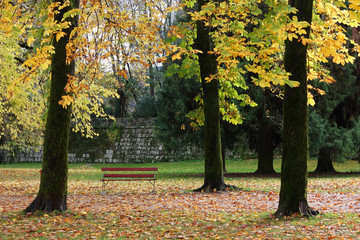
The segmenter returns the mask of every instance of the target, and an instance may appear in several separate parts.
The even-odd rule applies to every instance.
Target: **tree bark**
[[[115,118],[122,118],[126,117],[126,97],[125,93],[123,89],[123,87],[119,87],[117,90],[118,95],[119,93],[119,97],[120,98],[116,99],[115,106]]]
[[[227,172],[226,167],[226,153],[225,148],[223,142],[220,144],[222,144],[221,146],[222,150],[221,151],[223,166],[223,173],[226,173]]]
[[[285,90],[283,106],[283,152],[281,172],[281,181],[280,198],[277,212],[275,213],[276,217],[281,217],[298,212],[306,216],[318,214],[318,212],[310,208],[307,203],[307,171],[308,149],[308,118],[307,95],[307,65],[306,67],[307,46],[302,44],[297,38],[292,41],[286,40],[285,56],[284,61],[286,70],[291,73],[291,80],[298,81],[301,85],[295,88],[291,88],[285,85]],[[296,15],[300,21],[306,21],[311,24],[313,0],[289,0],[289,4],[298,10]],[[306,28],[307,33],[305,37],[309,36],[310,28]]]
[[[256,171],[256,173],[275,173],[275,171],[273,167],[273,150],[274,148],[272,138],[272,129],[264,115],[263,118],[260,122],[260,127],[258,153],[258,167]]]
[[[194,191],[204,191],[208,192],[217,191],[225,191],[227,187],[224,182],[221,148],[220,119],[219,106],[219,83],[217,79],[213,79],[209,82],[207,82],[206,78],[217,73],[217,63],[215,54],[210,54],[207,52],[212,50],[212,43],[210,33],[212,28],[208,27],[205,27],[203,22],[199,21],[197,23],[197,39],[196,41],[198,49],[203,52],[199,55],[199,61],[203,95],[205,124],[204,125],[204,131],[205,163],[205,174],[203,186]],[[208,1],[206,0],[198,0],[199,11]]]
[[[339,150],[336,149],[336,147],[329,146],[325,146],[320,149],[318,156],[318,164],[316,169],[315,172],[336,172],[333,166],[333,161],[336,157],[337,154],[339,154]]]
[[[74,75],[75,71],[75,65],[73,61],[71,64],[66,64],[66,46],[69,41],[69,35],[77,21],[72,18],[72,27],[62,30],[67,34],[58,41],[53,38],[53,44],[55,52],[52,56],[50,100],[44,138],[42,167],[39,192],[34,200],[24,211],[27,212],[34,212],[38,210],[51,212],[55,210],[60,211],[67,210],[67,189],[68,167],[68,145],[70,122],[71,107],[64,108],[58,103],[66,93],[64,89],[68,81],[68,75]],[[71,5],[58,11],[54,19],[60,22],[64,14],[72,8],[78,6],[78,0],[72,0]],[[64,4],[65,0],[60,1],[60,6]]]
[[[258,111],[259,126],[258,143],[257,154],[258,152],[258,167],[255,173],[275,173],[273,166],[273,154],[274,148],[273,139],[273,129],[271,125],[270,120],[266,116],[267,107],[267,102],[268,94],[264,89],[263,93],[262,102],[261,106]]]

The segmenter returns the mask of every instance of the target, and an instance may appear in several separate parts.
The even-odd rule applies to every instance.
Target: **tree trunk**
[[[217,79],[213,79],[207,83],[206,78],[217,73],[217,66],[216,55],[207,53],[213,49],[211,47],[212,43],[210,35],[211,30],[209,27],[205,27],[203,22],[197,21],[197,39],[196,41],[198,49],[203,52],[199,55],[199,62],[203,94],[205,125],[204,123],[205,168],[205,177],[203,186],[194,191],[204,191],[208,192],[215,191],[222,191],[226,190],[226,186],[224,182],[221,148],[220,119],[219,106],[219,83]],[[198,5],[199,9],[209,1],[206,0],[198,0]]]
[[[155,77],[154,70],[153,66],[151,62],[149,62],[150,67],[149,68],[149,82],[150,92],[150,96],[153,97],[155,96]]]
[[[61,211],[67,210],[67,189],[68,167],[68,143],[70,124],[71,107],[64,108],[58,103],[66,93],[64,89],[68,81],[68,75],[74,75],[75,71],[75,65],[73,61],[70,65],[66,64],[66,46],[69,41],[69,36],[75,24],[74,20],[72,27],[62,30],[67,34],[58,41],[53,40],[53,44],[55,52],[52,56],[51,75],[51,79],[50,100],[44,138],[42,167],[40,184],[40,188],[36,198],[25,210],[25,212],[34,212],[38,210],[47,211],[52,211],[56,210]],[[71,1],[72,6],[61,9],[54,19],[60,22],[64,14],[72,8],[78,6],[78,1]],[[60,6],[64,4],[65,0],[60,2]]]
[[[333,166],[333,161],[336,157],[337,154],[339,154],[339,150],[335,147],[329,146],[325,146],[320,149],[318,156],[318,164],[316,169],[315,172],[336,172]]]
[[[255,173],[274,173],[273,162],[273,152],[274,148],[273,141],[272,136],[273,138],[273,130],[270,121],[266,116],[267,106],[267,98],[269,98],[268,94],[267,94],[266,90],[263,90],[263,93],[261,106],[259,106],[258,115],[259,122],[258,145],[257,151],[258,155],[258,167]]]
[[[292,41],[286,40],[285,56],[284,61],[286,70],[291,73],[291,80],[298,81],[301,85],[295,88],[291,88],[285,85],[285,90],[283,106],[283,152],[281,172],[281,185],[278,209],[275,215],[281,217],[298,212],[306,216],[318,214],[318,212],[310,208],[307,203],[307,171],[308,149],[308,118],[307,95],[307,65],[306,67],[307,46],[304,46],[297,38]],[[312,12],[313,0],[289,0],[289,4],[298,10],[296,15],[300,21],[306,21],[311,23],[312,17]],[[310,29],[307,27],[307,36],[308,38]]]
[[[126,96],[124,91],[122,87],[121,87],[117,89],[117,93],[119,94],[119,98],[117,100],[116,98],[115,107],[115,118],[122,118],[126,117]]]
[[[255,173],[275,173],[275,171],[273,167],[273,148],[272,133],[272,129],[267,119],[263,116],[260,121],[260,127],[258,151],[258,168]]]
[[[226,167],[226,153],[225,148],[223,142],[221,143],[222,145],[221,144],[222,148],[221,146],[222,149],[221,151],[222,155],[223,169],[223,173],[226,173],[227,172]]]

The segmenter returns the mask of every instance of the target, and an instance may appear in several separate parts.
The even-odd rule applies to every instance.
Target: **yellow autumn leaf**
[[[74,100],[74,98],[68,95],[65,95],[61,97],[63,98],[59,101],[59,104],[63,106],[65,109],[69,106],[71,105]]]
[[[32,46],[35,40],[36,39],[32,36],[30,36],[27,41],[27,45],[30,47]]]
[[[172,61],[176,60],[177,59],[181,60],[181,52],[179,52],[175,54],[172,56]]]
[[[336,55],[333,60],[334,63],[338,64],[345,65],[345,63],[344,59],[343,59],[338,55]]]
[[[332,51],[330,48],[331,47],[322,47],[320,52],[325,56],[323,57],[329,57],[331,55]]]
[[[61,37],[65,36],[67,34],[64,32],[60,31],[56,33],[56,41],[58,42],[59,41]]]
[[[312,97],[311,99],[308,99],[308,105],[314,106],[315,105],[315,101]]]
[[[40,65],[43,70],[47,70],[51,62],[49,61],[51,60],[48,60],[46,61]]]
[[[313,106],[315,105],[315,101],[312,94],[311,94],[309,91],[307,95],[308,99],[308,105]]]

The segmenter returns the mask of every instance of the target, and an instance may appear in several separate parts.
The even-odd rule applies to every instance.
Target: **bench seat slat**
[[[118,178],[116,179],[100,179],[100,181],[149,181],[158,180],[155,178],[137,178],[139,179],[133,178]]]
[[[154,174],[104,174],[104,178],[154,178]]]
[[[140,168],[141,167],[137,168],[118,168],[104,167],[106,168],[101,168],[101,171],[156,171],[159,169],[157,168],[142,168],[144,167]]]

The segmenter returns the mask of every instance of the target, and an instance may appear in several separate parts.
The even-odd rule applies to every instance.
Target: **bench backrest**
[[[146,179],[148,178],[155,179],[155,173],[157,170],[157,168],[142,168],[144,167],[132,168],[127,167],[125,168],[105,167],[100,169],[102,170],[100,171],[106,172],[108,172],[103,174],[103,179],[108,178],[142,178]],[[150,174],[148,173],[138,173],[136,174],[132,173],[128,173],[131,172],[149,172],[149,171],[154,172]],[[120,174],[118,173],[108,173],[110,172],[127,172],[125,173]]]

